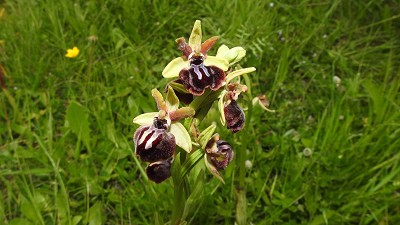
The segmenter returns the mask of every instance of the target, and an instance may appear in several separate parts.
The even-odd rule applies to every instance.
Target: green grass
[[[173,193],[171,179],[157,186],[142,175],[145,164],[134,158],[132,136],[137,126],[132,124],[133,117],[156,109],[149,91],[155,87],[162,89],[167,82],[161,75],[163,67],[179,53],[174,42],[177,37],[188,36],[195,19],[202,19],[204,36],[221,35],[220,42],[232,47],[239,45],[248,50],[243,66],[256,66],[257,72],[248,76],[252,80],[251,91],[243,100],[265,93],[276,113],[266,113],[256,106],[244,131],[234,135],[223,129],[219,129],[220,134],[233,145],[236,151],[245,151],[253,166],[246,174],[248,220],[254,224],[395,224],[400,220],[400,5],[396,0],[323,1],[299,0],[276,2],[272,8],[269,1],[132,1],[128,0],[112,1],[27,0],[11,1],[0,1],[4,13],[0,19],[0,63],[4,69],[7,88],[0,91],[0,223],[16,225],[45,224],[154,224],[156,216],[166,221],[170,218]],[[233,162],[223,174],[226,184],[222,185],[208,174],[203,188],[195,199],[197,209],[190,212],[188,219],[194,224],[233,224],[235,216],[234,178],[238,173]],[[78,46],[82,52],[76,59],[65,58],[66,49]],[[212,110],[207,120],[218,119],[217,112]],[[304,148],[312,149],[312,156],[303,155]],[[338,87],[333,81],[334,75],[342,80]],[[88,36],[98,36],[98,41],[90,42]]]

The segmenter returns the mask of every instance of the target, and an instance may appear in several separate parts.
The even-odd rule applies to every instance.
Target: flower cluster
[[[193,146],[203,150],[206,165],[210,172],[222,181],[219,171],[224,170],[233,159],[234,153],[230,144],[220,139],[219,135],[214,133],[217,125],[213,124],[199,134],[197,126],[208,112],[214,101],[218,101],[218,106],[221,117],[221,123],[234,133],[243,129],[245,122],[245,115],[243,110],[237,102],[240,94],[247,91],[247,86],[240,83],[240,76],[255,71],[254,67],[239,69],[235,70],[235,64],[245,56],[246,52],[242,47],[229,48],[224,45],[220,46],[215,57],[207,54],[220,37],[215,36],[210,38],[202,43],[201,21],[196,21],[188,41],[183,37],[176,39],[181,55],[170,62],[162,72],[163,78],[173,78],[165,88],[166,95],[165,100],[159,90],[153,89],[152,94],[157,104],[158,112],[148,113],[137,116],[132,122],[141,125],[134,134],[135,153],[142,161],[151,163],[145,168],[149,179],[159,183],[171,176],[171,165],[174,161],[174,157],[181,148],[191,155]],[[178,121],[187,118],[191,118],[186,124],[187,128]],[[185,107],[179,108],[181,103]]]

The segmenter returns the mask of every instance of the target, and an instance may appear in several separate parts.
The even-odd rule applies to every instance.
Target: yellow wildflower
[[[76,47],[71,48],[73,49],[69,49],[68,48],[67,53],[65,56],[69,58],[74,58],[78,56],[80,50]]]

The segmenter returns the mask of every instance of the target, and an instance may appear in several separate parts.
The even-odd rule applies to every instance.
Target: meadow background
[[[2,0],[0,4],[0,65],[2,89],[0,93],[0,224],[24,225],[45,224],[154,224],[155,214],[167,221],[171,210],[173,192],[171,179],[159,185],[150,182],[143,174],[144,164],[135,159],[132,136],[137,126],[131,123],[134,116],[157,109],[149,91],[156,86],[161,91],[168,81],[160,76],[164,66],[180,54],[174,40],[182,36],[188,37],[195,19],[202,20],[204,37],[221,35],[220,44],[245,47],[248,56],[241,63],[243,67],[255,66],[258,70],[250,76],[253,85],[245,100],[265,93],[275,113],[265,113],[260,107],[254,106],[250,121],[242,132],[234,135],[223,129],[218,131],[239,151],[245,151],[252,167],[247,170],[248,221],[254,224],[396,224],[400,221],[400,5],[399,0],[337,0],[317,1],[307,0],[273,1],[240,0],[224,1],[76,0]],[[206,183],[195,201],[198,208],[190,213],[189,220],[192,224],[233,224],[235,217],[234,179],[236,168],[233,162],[223,174],[226,184],[222,184],[210,175],[206,175]],[[81,51],[77,58],[65,58],[66,50],[76,45]],[[207,119],[219,119],[215,109]]]

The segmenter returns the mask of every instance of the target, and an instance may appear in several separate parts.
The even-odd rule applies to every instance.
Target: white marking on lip
[[[163,131],[162,131],[159,129],[155,130],[155,131],[147,142],[145,146],[145,149],[150,149],[148,148],[154,147],[152,145],[155,140],[161,135],[162,135]]]
[[[194,72],[197,76],[200,81],[202,78],[202,74],[199,69],[200,66],[196,65],[191,66],[193,67],[194,71]]]

